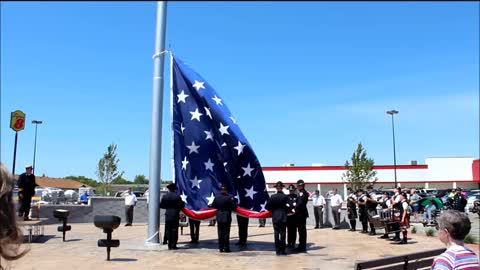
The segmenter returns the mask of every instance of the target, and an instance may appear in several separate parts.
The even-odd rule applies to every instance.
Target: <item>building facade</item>
[[[377,165],[373,167],[377,172],[376,176],[378,179],[374,186],[376,188],[390,189],[394,187],[395,183],[395,170],[396,168],[397,181],[398,185],[405,188],[429,188],[444,189],[460,187],[467,189],[478,189],[480,184],[480,160],[469,157],[434,157],[425,159],[425,164],[417,164],[413,162],[409,165]],[[322,194],[336,187],[343,196],[346,192],[347,184],[341,179],[346,170],[344,166],[296,166],[290,163],[289,166],[273,167],[262,167],[268,187],[271,188],[278,181],[282,181],[287,184],[294,183],[299,179],[304,179],[308,191],[320,190]]]

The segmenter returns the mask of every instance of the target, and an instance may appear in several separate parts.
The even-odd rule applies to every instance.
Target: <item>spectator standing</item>
[[[133,193],[131,188],[128,188],[127,192],[124,194],[125,202],[126,223],[125,226],[132,226],[133,220],[134,208],[136,204],[137,200],[136,195]]]
[[[326,202],[324,197],[320,194],[319,190],[316,190],[315,193],[310,196],[312,200],[313,207],[315,220],[315,229],[317,229],[321,227],[323,228],[324,227],[323,218],[323,209],[325,208]]]
[[[334,220],[335,224],[333,228],[334,229],[339,229],[340,221],[340,209],[343,202],[343,200],[340,194],[337,193],[338,190],[335,187],[333,190],[333,195],[330,197],[331,201],[331,205],[332,213]]]
[[[478,270],[480,267],[478,255],[476,254],[470,249],[464,245],[464,240],[470,231],[471,227],[471,222],[466,214],[455,210],[445,210],[438,219],[439,227],[438,238],[447,247],[446,251],[434,259],[431,269],[434,270],[455,269],[462,270]]]

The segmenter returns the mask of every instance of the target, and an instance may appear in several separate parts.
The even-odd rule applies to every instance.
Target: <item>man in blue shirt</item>
[[[80,204],[88,204],[88,192],[85,190],[83,194],[80,197]]]

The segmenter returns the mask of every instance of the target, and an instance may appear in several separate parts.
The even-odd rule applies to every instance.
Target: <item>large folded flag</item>
[[[215,212],[208,208],[222,185],[227,187],[231,195],[235,197],[239,206],[237,213],[251,217],[267,217],[264,213],[268,194],[264,177],[260,164],[252,148],[238,126],[237,122],[227,107],[225,102],[212,86],[197,73],[180,60],[172,56],[171,98],[173,141],[173,158],[174,176],[177,189],[182,199],[186,204],[186,214],[194,218],[200,219],[212,217]],[[199,214],[202,210],[204,214]]]

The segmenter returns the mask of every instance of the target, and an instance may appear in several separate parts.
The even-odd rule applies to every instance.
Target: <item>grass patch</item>
[[[415,226],[412,226],[411,232],[412,234],[416,234],[417,232],[417,230]]]
[[[431,237],[435,235],[435,230],[432,228],[430,228],[425,231],[426,235],[426,236]]]
[[[470,234],[469,234],[465,237],[464,242],[465,243],[470,244],[474,244],[479,242],[477,238],[476,240],[476,237]]]

